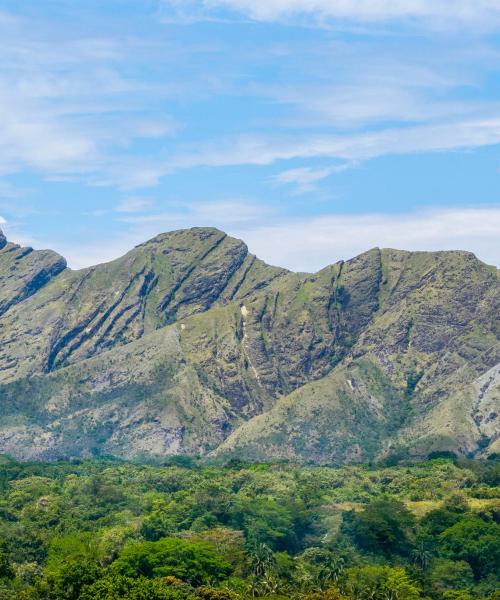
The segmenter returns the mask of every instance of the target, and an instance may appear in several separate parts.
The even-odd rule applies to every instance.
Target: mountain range
[[[48,460],[105,455],[137,459],[183,454],[221,459],[288,460],[326,464],[380,460],[396,457],[421,458],[446,451],[474,457],[500,453],[500,271],[465,251],[415,252],[376,248],[310,275],[270,266],[252,255],[244,243],[214,228],[196,228],[161,234],[112,262],[77,271],[70,270],[62,257],[49,250],[39,251],[9,243],[0,232],[0,452],[25,460]]]

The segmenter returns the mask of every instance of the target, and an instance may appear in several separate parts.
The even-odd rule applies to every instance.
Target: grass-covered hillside
[[[22,464],[3,457],[0,466],[0,600],[243,600],[251,598],[325,600],[498,600],[500,596],[500,464],[497,460],[456,462],[443,458],[421,463],[392,466],[299,467],[289,464],[242,464],[234,461],[225,467],[195,465],[191,459],[173,459],[162,466],[111,461],[66,462]]]
[[[262,461],[288,460],[321,464],[379,461],[397,457],[426,458],[430,453],[446,451],[462,456],[485,458],[500,451],[500,272],[467,252],[411,252],[375,248],[352,259],[335,263],[314,274],[294,273],[267,265],[249,253],[245,244],[213,228],[197,228],[159,235],[112,262],[79,271],[66,269],[64,260],[53,252],[21,248],[0,238],[0,452],[24,460],[57,460],[112,455],[126,460],[184,454]]]

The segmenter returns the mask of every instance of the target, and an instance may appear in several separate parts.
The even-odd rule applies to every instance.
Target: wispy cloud
[[[311,201],[293,195],[313,191],[341,171],[377,157],[435,152],[455,152],[500,144],[500,104],[496,90],[500,60],[497,36],[483,35],[500,23],[500,3],[496,0],[162,0],[163,14],[151,13],[151,3],[130,3],[117,20],[102,3],[49,2],[29,12],[19,3],[19,17],[0,12],[0,178],[0,212],[19,221],[6,226],[21,239],[31,239],[23,231],[54,231],[51,207],[57,207],[56,218],[77,227],[61,227],[67,236],[65,244],[45,238],[34,245],[55,246],[79,266],[113,257],[160,231],[196,225],[214,225],[250,240],[256,251],[272,262],[309,270],[372,245],[439,247],[443,244],[473,249],[488,260],[496,263],[497,210],[412,212],[397,216],[381,214],[308,217]],[[352,191],[353,211],[370,210],[370,204],[390,209],[395,203],[380,186],[368,202]],[[20,195],[29,188],[37,216],[16,215]],[[471,201],[494,199],[495,180],[487,191],[471,192]],[[454,182],[444,182],[445,196],[434,201],[450,202]],[[323,30],[287,29],[281,25],[322,25]],[[414,239],[406,233],[418,227],[424,229]],[[289,216],[294,212],[306,215],[300,223]],[[83,186],[116,188],[111,190],[84,190]],[[184,24],[207,21],[191,31]],[[185,198],[189,201],[167,202],[161,198]],[[328,31],[349,22],[341,33]],[[400,205],[409,209],[416,196]],[[449,28],[436,35],[434,27]],[[364,247],[352,242],[358,236]]]
[[[337,260],[350,258],[372,247],[389,247],[408,250],[467,250],[476,253],[478,257],[488,263],[500,266],[500,207],[474,207],[421,210],[407,213],[391,214],[378,213],[357,215],[327,215],[309,218],[283,220],[244,231],[234,231],[246,240],[252,250],[268,262],[300,271],[315,271]]]
[[[346,163],[322,168],[302,167],[283,171],[279,173],[272,178],[275,182],[282,184],[289,184],[295,186],[297,193],[303,193],[313,191],[317,189],[317,184],[321,181],[337,173],[341,173],[345,171],[353,168],[357,165],[356,161]]]
[[[476,148],[500,143],[500,109],[497,114],[478,120],[455,121],[412,127],[391,128],[365,133],[322,135],[243,136],[219,141],[214,144],[199,144],[183,151],[169,159],[168,163],[171,168],[190,168],[201,166],[269,165],[279,161],[285,161],[294,159],[331,158],[356,161],[369,159],[384,155],[389,155]]]
[[[152,225],[158,233],[165,230],[181,227],[200,226],[217,226],[221,227],[239,224],[245,224],[258,222],[273,212],[271,208],[247,199],[227,199],[218,201],[206,202],[186,202],[170,203],[169,209],[145,215],[133,215],[120,217],[121,222],[134,225]]]
[[[117,205],[116,210],[117,212],[126,213],[135,213],[144,211],[150,209],[154,207],[156,203],[154,199],[150,198],[142,197],[130,197],[123,200]]]
[[[147,81],[135,76],[133,66],[144,53],[147,43],[130,37],[115,38],[71,37],[64,30],[53,27],[50,31],[34,22],[20,18],[0,19],[0,52],[2,56],[0,73],[0,173],[7,174],[25,171],[37,172],[53,180],[80,179],[89,183],[112,182],[116,185],[131,179],[127,175],[131,169],[124,169],[123,165],[135,161],[135,156],[129,150],[135,141],[172,137],[179,131],[179,123],[160,109],[151,110],[154,101],[171,93],[162,82]]]
[[[472,251],[485,262],[500,266],[500,206],[435,208],[394,214],[389,213],[322,215],[313,217],[285,218],[264,206],[241,201],[224,201],[205,204],[201,209],[196,205],[186,205],[153,215],[132,215],[122,218],[128,229],[112,235],[89,238],[85,242],[66,245],[33,239],[12,227],[5,228],[15,240],[39,247],[53,247],[66,257],[73,268],[80,268],[114,259],[124,254],[134,246],[161,232],[185,227],[214,225],[243,240],[249,245],[250,250],[269,263],[300,271],[312,272],[341,259],[348,259],[374,247],[388,247],[412,251],[463,250]]]
[[[136,245],[161,233],[178,229],[199,226],[214,226],[229,232],[242,231],[255,228],[275,215],[275,211],[268,206],[245,199],[225,199],[211,202],[186,202],[170,203],[168,208],[144,214],[124,213],[117,218],[122,227],[119,232],[108,234],[105,238],[94,233],[82,243],[59,243],[46,240],[34,240],[37,246],[52,246],[65,257],[72,268],[77,269],[112,260],[124,254]],[[12,233],[19,238],[26,239],[22,232],[12,229]]]
[[[19,198],[26,195],[29,191],[27,188],[16,186],[8,181],[0,179],[0,200]]]
[[[48,180],[137,189],[151,187],[176,170],[201,166],[266,165],[291,159],[323,158],[362,160],[381,155],[441,149],[471,148],[498,142],[499,105],[475,96],[477,64],[495,70],[499,57],[489,48],[476,46],[468,53],[455,42],[452,51],[441,52],[439,46],[420,57],[421,46],[409,49],[399,40],[397,49],[352,42],[305,43],[303,60],[285,45],[281,55],[271,41],[265,42],[257,60],[267,69],[271,64],[284,73],[284,78],[234,77],[241,64],[254,67],[255,49],[237,50],[228,42],[204,42],[224,65],[217,71],[202,61],[187,69],[188,77],[172,76],[176,59],[187,56],[190,50],[161,40],[111,34],[99,36],[70,35],[61,26],[47,29],[34,22],[2,13],[0,20],[0,114],[0,174],[36,172]],[[202,1],[172,0],[167,5],[186,14],[205,14],[224,7],[259,20],[281,19],[291,15],[315,15],[369,20],[446,16],[457,18],[494,17],[500,10],[497,2],[460,0],[452,4],[443,0],[365,0],[357,3],[340,0],[206,0]],[[194,140],[196,126],[183,138],[183,124],[166,110],[165,101],[184,92],[183,101],[197,103],[200,97],[212,106],[228,96],[236,100],[249,94],[274,105],[271,123],[264,135],[258,121],[219,122],[220,131],[204,131],[191,145],[182,140]],[[311,190],[316,182],[327,176],[321,168],[305,166],[286,170],[275,180],[297,184],[299,190]],[[456,92],[466,86],[472,91],[461,98]],[[166,143],[175,135],[180,135],[179,144]],[[222,60],[236,51],[235,62]],[[148,69],[156,69],[162,76],[148,74]]]
[[[299,17],[303,19],[309,17],[320,23],[332,19],[365,22],[379,22],[399,20],[420,20],[431,22],[432,26],[466,22],[483,26],[500,23],[500,8],[496,0],[439,0],[358,0],[354,2],[350,0],[201,0],[164,0],[165,4],[181,15],[201,18],[220,14],[220,10],[228,10],[258,21],[286,21]]]

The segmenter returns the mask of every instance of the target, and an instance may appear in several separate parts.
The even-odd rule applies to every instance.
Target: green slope
[[[208,309],[215,303],[248,294],[255,285],[265,286],[273,278],[281,276],[284,270],[265,266],[250,255],[244,244],[215,229],[195,229],[161,235],[129,252],[126,256],[110,263],[75,272],[68,269],[62,271],[47,284],[38,288],[25,301],[21,291],[1,320],[3,349],[0,359],[0,381],[8,381],[24,375],[49,371],[89,357],[115,346],[131,342],[178,318]],[[0,281],[17,265],[17,257],[5,247],[1,252]],[[54,260],[52,252],[38,252],[39,269],[49,269]]]
[[[128,457],[179,453],[244,456],[259,459],[285,458],[326,463],[366,460],[397,454],[423,456],[434,450],[478,455],[498,451],[499,434],[500,288],[498,269],[485,265],[468,252],[413,252],[374,249],[348,261],[329,266],[315,274],[297,274],[269,266],[251,255],[244,243],[214,229],[197,228],[160,235],[113,262],[77,272],[68,270],[62,258],[48,251],[36,252],[15,247],[4,240],[0,245],[0,306],[5,307],[0,317],[0,450],[25,458],[53,458],[103,453]]]

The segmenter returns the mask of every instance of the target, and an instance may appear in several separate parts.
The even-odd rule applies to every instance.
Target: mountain
[[[469,252],[409,252],[377,248],[313,274],[295,273],[268,265],[249,253],[245,244],[213,228],[197,228],[163,234],[137,247],[119,260],[78,271],[70,270],[57,253],[18,247],[0,236],[0,451],[18,458],[48,460],[106,454],[129,458],[184,454],[256,460],[283,459],[329,463],[375,460],[394,456],[423,457],[436,452],[486,456],[500,451],[500,270],[484,264]]]

